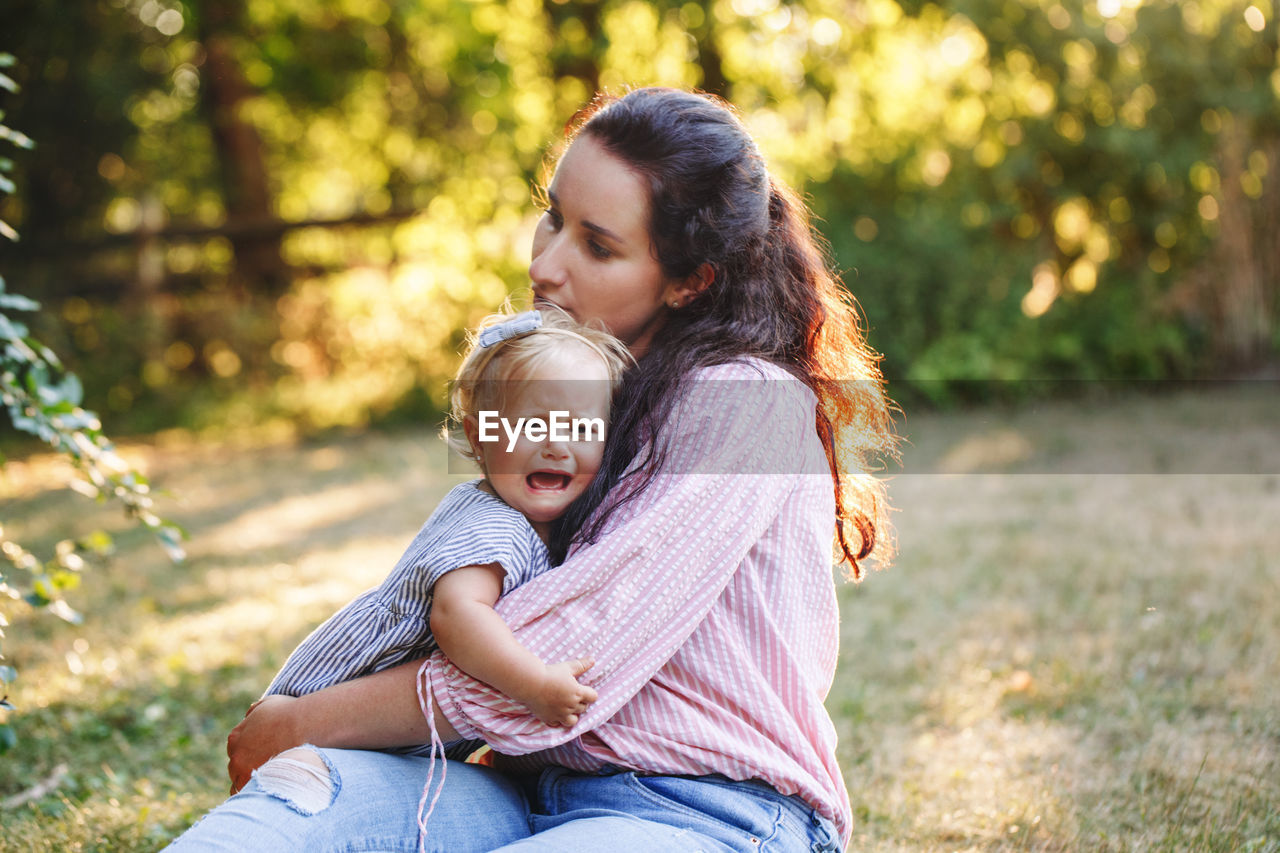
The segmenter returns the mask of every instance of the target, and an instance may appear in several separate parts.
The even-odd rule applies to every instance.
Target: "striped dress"
[[[515,765],[532,768],[555,764],[590,772],[610,765],[655,774],[690,775],[721,774],[735,780],[762,779],[784,794],[798,796],[835,823],[847,843],[851,827],[849,799],[835,755],[836,732],[823,704],[832,682],[839,648],[838,614],[832,570],[834,503],[830,473],[815,427],[816,400],[812,392],[779,367],[748,359],[700,371],[669,419],[663,465],[650,485],[615,513],[600,541],[576,549],[563,564],[502,596],[496,608],[524,645],[548,663],[589,655],[597,661],[582,679],[600,694],[573,729],[547,727],[518,703],[465,674],[437,651],[425,671],[441,710],[463,737],[483,739]]]
[[[356,598],[312,632],[292,653],[265,693],[301,696],[429,654],[437,649],[429,624],[433,585],[448,571],[467,566],[497,563],[504,569],[503,594],[551,568],[548,550],[524,516],[493,495],[478,488],[480,479],[454,487],[432,514],[383,583]],[[428,755],[429,744],[404,752]]]

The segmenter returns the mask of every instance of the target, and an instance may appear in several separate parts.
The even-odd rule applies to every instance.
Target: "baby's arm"
[[[468,674],[527,706],[544,723],[551,726],[574,726],[582,712],[596,699],[596,690],[578,682],[571,669],[571,661],[548,665],[520,644],[493,607],[501,594],[505,575],[500,565],[492,563],[455,569],[442,576],[434,585],[430,622],[435,640],[448,659]]]

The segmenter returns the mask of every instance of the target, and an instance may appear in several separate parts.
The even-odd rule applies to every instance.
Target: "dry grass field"
[[[1272,382],[913,417],[902,426],[911,443],[891,486],[900,554],[894,566],[843,588],[843,658],[828,705],[836,722],[857,824],[851,851],[1041,850],[1280,851],[1280,395]],[[0,763],[0,851],[155,850],[225,794],[223,738],[295,642],[337,606],[381,578],[438,499],[460,477],[448,474],[439,444],[425,428],[421,434],[372,434],[308,444],[218,445],[164,436],[127,452],[170,496],[165,509],[191,532],[188,561],[177,567],[112,511],[48,486],[61,469],[45,456],[8,463],[0,480],[0,517],[9,533],[37,550],[100,526],[118,533],[111,563],[89,571],[71,600],[87,614],[81,627],[13,611],[5,652],[21,674],[11,694],[20,742]],[[49,791],[15,806],[12,798],[47,780]]]

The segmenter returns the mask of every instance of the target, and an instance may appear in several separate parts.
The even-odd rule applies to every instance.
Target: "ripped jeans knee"
[[[341,786],[339,775],[327,756],[314,747],[308,745],[288,750],[272,758],[254,772],[253,776],[263,792],[281,800],[300,814],[308,816],[320,813],[332,804]]]

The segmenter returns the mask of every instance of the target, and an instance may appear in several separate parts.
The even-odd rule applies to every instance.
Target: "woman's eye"
[[[588,247],[593,256],[599,259],[607,259],[614,254],[611,250],[594,240],[588,240]]]
[[[560,230],[563,224],[563,218],[559,212],[551,208],[544,209],[543,215],[553,230]]]

